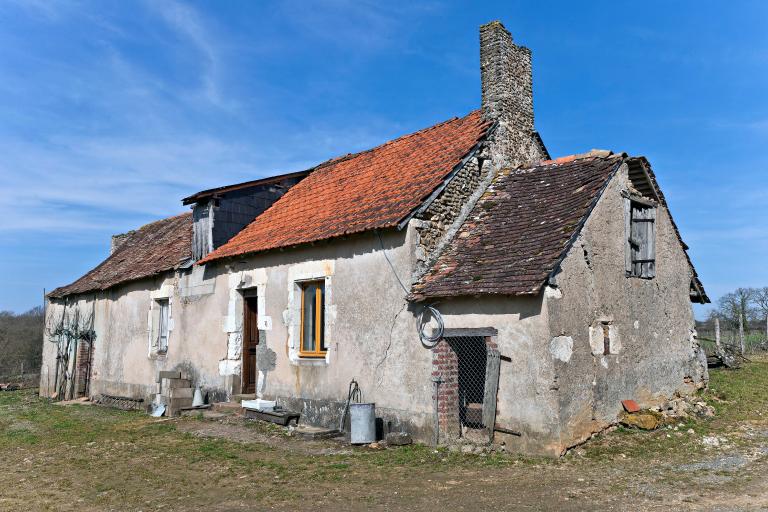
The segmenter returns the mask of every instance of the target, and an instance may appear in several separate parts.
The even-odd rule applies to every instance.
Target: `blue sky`
[[[108,254],[109,236],[184,210],[179,198],[202,189],[303,168],[336,155],[358,151],[479,107],[478,25],[500,18],[518,42],[533,49],[536,125],[553,156],[600,148],[645,155],[651,160],[707,290],[715,298],[737,286],[768,286],[764,261],[768,246],[768,57],[768,2],[663,1],[653,2],[374,2],[355,0],[316,2],[47,1],[4,0],[0,10],[0,310],[22,311],[40,303],[43,290],[73,281]]]

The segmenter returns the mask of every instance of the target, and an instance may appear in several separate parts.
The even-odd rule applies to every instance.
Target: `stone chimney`
[[[531,52],[528,48],[515,45],[511,35],[499,20],[480,26],[480,51],[483,117],[498,123],[491,149],[491,158],[497,169],[515,167],[519,165],[540,160],[544,157],[544,151],[534,130]]]
[[[111,240],[110,254],[113,254],[130,236],[135,231],[129,231],[129,232],[121,234],[112,235]]]

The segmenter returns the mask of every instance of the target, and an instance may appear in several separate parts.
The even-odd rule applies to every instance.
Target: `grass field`
[[[289,436],[280,428],[238,419],[213,421],[191,418],[158,420],[142,414],[84,405],[57,406],[28,391],[0,393],[0,510],[247,510],[251,509],[302,510],[504,510],[754,510],[768,506],[768,360],[754,361],[738,371],[721,370],[711,371],[711,386],[701,397],[717,409],[717,416],[649,433],[620,428],[600,436],[558,460],[521,458],[502,454],[466,455],[419,446],[386,449],[353,448],[336,441],[303,441]]]

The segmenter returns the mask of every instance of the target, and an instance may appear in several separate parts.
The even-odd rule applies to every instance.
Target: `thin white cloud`
[[[220,62],[219,51],[200,14],[192,7],[172,0],[145,2],[148,7],[159,15],[169,27],[192,44],[203,58],[203,71],[201,78],[203,95],[214,105],[225,107],[227,103],[223,101],[218,78],[220,70]]]

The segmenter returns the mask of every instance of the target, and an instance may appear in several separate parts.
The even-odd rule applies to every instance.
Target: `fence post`
[[[21,385],[23,388],[24,380],[24,361],[21,361],[21,373],[20,377]]]
[[[743,318],[743,314],[739,314],[739,336],[741,355],[743,356],[745,352],[744,328]]]
[[[720,328],[719,317],[715,317],[714,319],[715,333],[715,338],[716,346],[718,354],[722,353],[721,352],[721,339]]]

